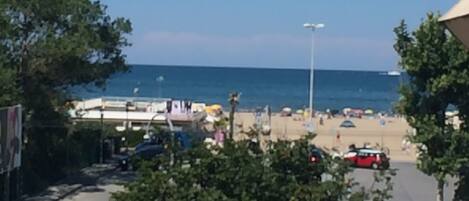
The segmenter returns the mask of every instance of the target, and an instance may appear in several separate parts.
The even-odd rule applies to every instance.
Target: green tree
[[[410,125],[417,130],[416,135],[410,137],[412,142],[417,144],[419,149],[418,168],[425,173],[434,177],[437,181],[437,200],[443,200],[444,185],[448,176],[457,176],[461,168],[466,165],[469,151],[467,147],[469,140],[467,124],[468,120],[468,95],[467,90],[469,86],[469,60],[468,53],[460,43],[446,31],[444,27],[438,22],[439,15],[429,13],[426,20],[413,32],[409,35],[406,24],[402,21],[394,30],[397,39],[394,48],[400,56],[400,64],[409,76],[409,83],[401,88],[401,98],[398,105],[399,112],[405,115]],[[448,122],[445,113],[448,108],[454,106],[460,110],[460,116],[466,123],[462,124],[459,130],[454,129],[454,125]]]
[[[19,103],[21,99],[20,98],[20,92],[16,84],[15,85],[16,77],[15,71],[6,68],[2,68],[0,63],[0,91],[2,92],[0,95],[0,107],[14,105]],[[0,61],[1,63],[1,59],[0,57]]]
[[[311,146],[308,139],[303,139],[292,141],[282,141],[274,142],[269,150],[263,151],[258,144],[254,144],[250,141],[242,141],[236,142],[227,139],[223,147],[208,147],[204,144],[197,146],[185,153],[178,154],[173,165],[169,164],[169,155],[158,156],[153,162],[160,165],[158,169],[150,168],[141,168],[138,179],[127,185],[127,191],[114,194],[111,200],[118,201],[131,201],[158,200],[174,201],[201,200],[260,201],[283,200],[297,201],[306,200],[326,201],[351,200],[386,200],[390,198],[389,191],[393,188],[390,184],[390,172],[384,171],[377,174],[377,183],[385,185],[378,188],[358,190],[354,193],[349,192],[349,184],[358,185],[347,178],[351,170],[344,162],[327,157],[319,163],[310,163],[309,159]],[[152,162],[146,167],[156,167]],[[324,175],[322,180],[318,175]]]
[[[22,103],[25,109],[25,131],[27,143],[23,152],[24,184],[36,188],[37,181],[52,181],[60,177],[63,173],[63,167],[67,162],[64,156],[68,130],[70,126],[66,113],[67,109],[66,104],[71,95],[69,91],[70,87],[91,84],[103,88],[107,78],[115,73],[128,71],[128,67],[125,63],[125,57],[122,53],[122,48],[129,45],[125,37],[131,30],[131,26],[128,20],[121,18],[112,19],[106,12],[106,7],[98,1],[82,0],[30,0],[26,1],[8,0],[0,0],[0,74],[2,89],[6,89],[6,94],[0,95],[0,104]]]

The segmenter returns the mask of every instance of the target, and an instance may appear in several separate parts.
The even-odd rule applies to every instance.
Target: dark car
[[[151,160],[157,156],[162,154],[165,152],[165,148],[163,144],[141,143],[138,149],[136,149],[134,153],[126,156],[120,160],[119,164],[121,168],[121,170],[125,171],[129,169],[129,165],[132,169],[137,169],[139,166],[141,161],[143,160],[147,161]]]
[[[327,152],[326,152],[319,148],[314,145],[311,145],[309,149],[308,162],[313,165],[311,171],[314,177],[321,181],[322,177],[322,176],[325,171],[325,167],[323,161],[324,161],[326,156],[327,156]]]
[[[166,134],[155,135],[150,137],[150,140],[140,143],[135,147],[135,152],[120,159],[119,164],[122,170],[125,171],[129,169],[129,165],[133,169],[138,169],[141,161],[149,161],[160,155],[165,153],[167,151],[165,145],[171,144],[171,134],[165,133]],[[185,151],[191,148],[194,140],[189,134],[182,132],[177,132],[173,134],[174,138],[174,142],[179,152],[180,151]]]
[[[324,152],[318,148],[317,148],[313,146],[313,147],[310,148],[309,161],[309,162],[314,164],[319,163],[324,159]]]

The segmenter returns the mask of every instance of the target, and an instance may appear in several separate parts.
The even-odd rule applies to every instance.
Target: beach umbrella
[[[349,114],[347,113],[351,112],[352,109],[350,108],[344,108],[343,110],[343,114]]]
[[[347,128],[354,128],[356,127],[352,121],[350,120],[344,120],[340,125],[340,127]]]
[[[362,114],[365,112],[361,109],[353,109],[352,112],[356,114]]]
[[[296,113],[299,114],[303,114],[304,112],[304,111],[300,109],[301,110],[297,110]]]
[[[221,110],[222,108],[222,106],[218,104],[213,104],[215,105],[209,106],[214,110]]]
[[[365,110],[364,113],[368,115],[372,115],[374,113],[373,110],[369,109]]]
[[[468,50],[469,48],[469,0],[461,0],[453,6],[446,14],[439,19],[439,21],[444,23],[445,25],[453,34],[457,38],[465,45]]]
[[[281,116],[291,116],[292,113],[292,109],[288,107],[284,107],[283,109],[282,107]]]
[[[213,114],[214,112],[213,108],[211,107],[206,107],[205,110],[205,112],[209,114]]]

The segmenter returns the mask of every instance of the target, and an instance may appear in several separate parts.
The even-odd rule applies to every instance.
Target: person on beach
[[[341,137],[340,132],[341,131],[337,131],[336,134],[336,142],[337,144],[341,144],[340,137]]]
[[[357,149],[357,148],[355,144],[350,144],[348,148],[349,148],[349,151],[353,151]]]
[[[215,141],[217,145],[223,145],[224,141],[225,135],[221,129],[217,129],[217,130],[214,135]]]
[[[402,151],[404,151],[407,155],[410,154],[411,144],[411,143],[408,139],[404,138],[401,143],[401,147]]]
[[[303,121],[305,121],[309,118],[309,114],[308,110],[304,110],[303,115]]]

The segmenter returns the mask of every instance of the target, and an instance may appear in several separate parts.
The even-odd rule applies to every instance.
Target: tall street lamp
[[[126,153],[128,152],[128,148],[129,146],[128,142],[129,134],[129,119],[128,115],[129,111],[129,106],[130,108],[133,104],[129,101],[127,101],[126,104],[126,115],[125,132],[125,139]]]
[[[306,23],[302,26],[307,29],[311,29],[312,31],[312,38],[311,53],[311,57],[310,76],[309,97],[309,113],[310,111],[309,118],[310,124],[308,130],[312,132],[313,130],[312,126],[313,108],[313,94],[314,74],[314,50],[315,38],[315,34],[314,34],[316,30],[324,27],[326,25],[322,24],[314,24]]]
[[[158,76],[156,79],[156,81],[158,85],[158,97],[161,98],[162,96],[162,82],[164,81],[164,77],[162,76]]]
[[[102,164],[104,163],[104,156],[103,151],[104,153],[103,145],[104,139],[103,141],[104,131],[104,122],[103,124],[104,116],[104,105],[102,105],[102,107],[100,109],[100,122],[101,126],[100,133],[100,138],[99,147],[100,145],[99,152],[99,163]]]

